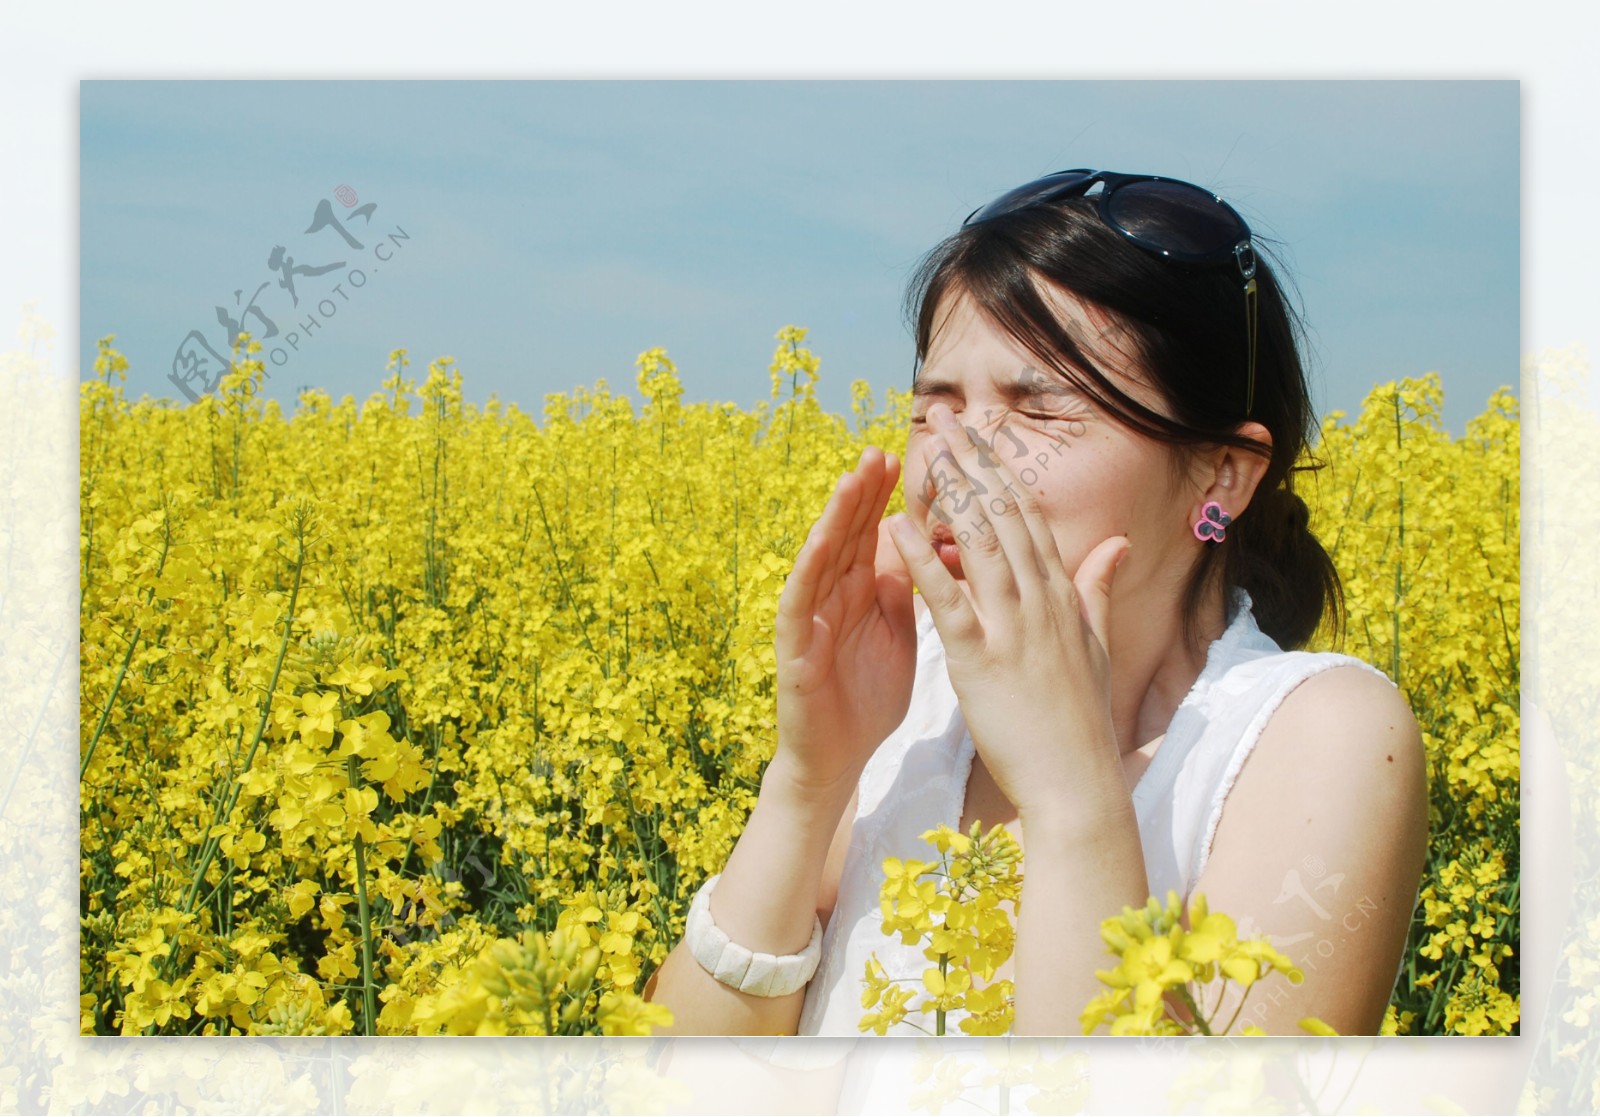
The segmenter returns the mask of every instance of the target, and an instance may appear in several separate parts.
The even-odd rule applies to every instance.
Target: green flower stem
[[[1252,990],[1252,987],[1246,987],[1244,994],[1234,1012],[1227,1025],[1221,1032],[1225,1035],[1231,1033],[1232,1029],[1242,1012],[1245,1002],[1247,1001]],[[1221,995],[1219,992],[1219,1001],[1218,1006],[1220,1009],[1221,999]]]
[[[1397,473],[1397,545],[1394,578],[1394,607],[1392,611],[1392,646],[1391,663],[1392,679],[1397,687],[1401,686],[1401,603],[1404,595],[1403,566],[1405,555],[1405,526],[1404,471]],[[1399,393],[1395,397],[1394,410],[1396,445],[1396,459],[1399,460],[1403,441],[1403,416]]]
[[[567,575],[565,565],[561,560],[558,547],[538,485],[534,484],[533,489],[539,509],[542,523],[550,546],[550,552],[554,560],[559,582],[568,606],[580,627],[580,634],[585,646],[598,662],[603,662],[604,657],[595,649],[589,633],[587,621],[579,608],[572,591]],[[610,672],[605,672],[607,678]]]
[[[1194,1024],[1203,1035],[1210,1036],[1214,1034],[1187,986],[1182,986],[1177,990],[1191,1014]]]
[[[135,628],[116,679],[80,765],[80,784],[83,779],[92,760],[97,745],[107,726],[119,692],[144,629],[142,625]],[[159,579],[163,571],[172,541],[172,527],[170,515],[164,519],[162,551],[155,572],[155,579]],[[155,597],[156,590],[153,584],[145,594],[144,607],[149,608]]]
[[[142,635],[142,626],[135,628],[116,679],[80,765],[80,783],[82,782],[94,755],[96,747],[107,725],[117,697],[131,662],[132,657]],[[146,606],[150,603],[154,590],[146,594]]]
[[[210,836],[210,830],[230,816],[239,796],[244,776],[250,771],[254,757],[264,737],[278,683],[288,650],[307,556],[307,540],[309,516],[301,514],[296,518],[296,536],[298,547],[284,632],[253,741],[243,763],[239,778],[234,781],[224,801],[218,806],[181,907],[183,914],[191,914],[206,873],[220,846],[220,838]],[[161,969],[161,980],[168,980],[177,956],[181,935],[175,935]]]
[[[442,745],[441,737],[436,726],[430,727],[429,736],[433,745],[433,749],[429,772],[429,781],[422,804],[415,816],[419,822],[427,817],[438,783],[437,774]],[[415,841],[414,833],[409,833],[401,856],[394,871],[396,876],[403,876],[405,872],[414,849]],[[383,902],[383,921],[385,925],[389,924],[396,912],[393,902],[385,898]]]
[[[358,910],[362,936],[362,983],[364,1016],[363,1026],[365,1035],[376,1035],[376,990],[373,978],[373,950],[371,913],[368,899],[364,841],[358,830],[354,837]],[[350,785],[359,792],[361,785],[356,756],[352,753],[347,759]]]

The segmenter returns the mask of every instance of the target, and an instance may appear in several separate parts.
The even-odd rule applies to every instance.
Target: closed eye
[[[1020,411],[1015,413],[1021,417],[1038,421],[1065,421],[1073,417],[1069,414],[1057,412],[1036,412]]]
[[[1069,417],[1059,413],[1050,413],[1028,412],[1017,412],[1024,417],[1042,420],[1061,420]],[[913,416],[910,421],[914,425],[922,425],[927,423],[926,416]]]

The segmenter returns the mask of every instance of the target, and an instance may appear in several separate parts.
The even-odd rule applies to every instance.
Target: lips
[[[959,579],[965,578],[959,550],[952,528],[942,522],[937,522],[930,532],[930,542],[940,559],[953,576]]]

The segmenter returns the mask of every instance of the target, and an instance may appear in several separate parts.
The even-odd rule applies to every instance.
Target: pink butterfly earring
[[[1223,511],[1219,503],[1212,501],[1202,505],[1201,518],[1194,523],[1193,532],[1196,538],[1203,542],[1220,543],[1224,541],[1227,527],[1232,521],[1232,517]]]

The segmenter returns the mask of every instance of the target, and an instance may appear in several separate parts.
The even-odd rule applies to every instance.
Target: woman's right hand
[[[776,624],[778,749],[768,773],[788,780],[792,789],[804,794],[848,798],[870,753],[903,721],[909,707],[916,662],[916,631],[911,577],[884,524],[883,515],[900,476],[901,462],[893,455],[871,446],[864,449],[856,469],[843,475],[803,545],[780,596]]]

